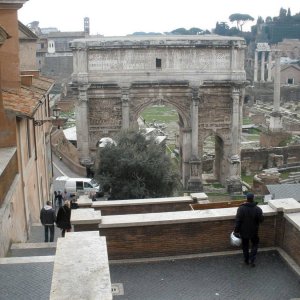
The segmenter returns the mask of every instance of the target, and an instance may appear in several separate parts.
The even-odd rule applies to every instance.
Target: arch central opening
[[[220,187],[222,186],[222,172],[223,168],[222,163],[224,155],[224,142],[219,136],[215,134],[211,134],[204,140],[203,147],[203,153],[202,157],[203,167],[203,171],[202,175],[204,183],[208,184],[212,184],[213,186]]]
[[[182,123],[180,120],[180,116],[178,112],[175,107],[170,104],[162,103],[160,104],[151,104],[144,108],[138,113],[137,117],[137,121],[139,129],[144,131],[147,136],[154,137],[159,144],[164,147],[166,152],[171,158],[175,169],[181,174],[182,163],[180,141],[180,127]]]

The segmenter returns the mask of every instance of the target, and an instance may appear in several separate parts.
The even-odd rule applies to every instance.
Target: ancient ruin
[[[95,157],[97,143],[101,137],[110,137],[121,129],[136,126],[139,115],[145,108],[157,103],[170,105],[176,109],[179,115],[180,137],[181,171],[183,185],[191,191],[202,191],[202,164],[201,160],[204,140],[210,136],[215,136],[216,154],[214,172],[215,178],[226,187],[229,192],[241,191],[240,142],[241,138],[242,108],[245,82],[244,59],[245,40],[238,37],[206,36],[196,36],[114,37],[109,37],[94,39],[81,39],[73,41],[71,45],[74,57],[74,72],[72,76],[72,86],[77,95],[76,111],[77,121],[78,148],[81,163],[86,166],[93,164]]]

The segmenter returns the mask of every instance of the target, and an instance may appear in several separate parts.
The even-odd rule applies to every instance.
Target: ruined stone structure
[[[258,82],[259,58],[260,60],[260,82],[265,82],[266,80],[267,79],[267,82],[271,82],[272,80],[271,76],[272,58],[270,46],[266,43],[257,43],[257,47],[255,51],[254,68],[254,82]],[[267,66],[267,78],[266,78],[265,74],[266,62],[266,58],[268,59]]]
[[[73,41],[71,47],[73,51],[74,62],[72,80],[72,86],[78,97],[76,106],[78,147],[81,163],[88,166],[94,162],[97,141],[102,137],[111,136],[121,129],[136,126],[139,114],[147,107],[157,103],[171,106],[177,110],[180,122],[181,168],[182,180],[185,187],[194,190],[202,190],[202,158],[204,140],[213,134],[215,138],[216,157],[214,169],[215,177],[228,188],[229,192],[240,191],[240,145],[242,114],[242,102],[245,82],[244,59],[245,42],[242,38],[214,36],[195,36],[115,37],[109,37],[94,39],[82,39]]]

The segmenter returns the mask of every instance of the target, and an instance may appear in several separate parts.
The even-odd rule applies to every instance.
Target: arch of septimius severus
[[[215,162],[214,169],[215,177],[228,188],[229,192],[241,191],[240,168],[240,151],[242,116],[242,104],[245,84],[244,55],[245,42],[242,38],[207,35],[208,36],[180,36],[106,37],[94,39],[82,39],[73,41],[71,47],[73,51],[74,71],[72,78],[72,85],[78,96],[76,106],[77,124],[77,143],[82,165],[92,164],[95,158],[97,141],[102,137],[112,136],[122,128],[136,126],[137,119],[141,111],[157,102],[169,105],[176,109],[179,116],[181,154],[181,172],[183,185],[190,190],[202,191],[202,157],[204,141],[209,136],[215,136]]]

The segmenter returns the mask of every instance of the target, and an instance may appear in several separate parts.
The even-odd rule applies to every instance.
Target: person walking
[[[40,220],[44,227],[45,242],[49,242],[47,241],[53,242],[54,240],[54,224],[56,220],[55,210],[53,209],[50,201],[47,201],[45,206],[41,209],[40,214]],[[50,233],[50,240],[48,239],[49,237],[49,231]]]
[[[258,249],[259,239],[258,232],[260,223],[263,222],[263,217],[262,208],[258,207],[256,202],[254,202],[254,194],[248,192],[247,197],[247,202],[240,205],[237,211],[235,222],[234,234],[242,239],[242,245],[244,260],[245,264],[255,267],[255,261]],[[249,254],[249,245],[251,241],[251,250]]]
[[[57,199],[56,205],[60,208],[61,206],[62,208],[63,196],[60,190],[59,190],[56,197]]]
[[[70,202],[71,201],[67,200],[63,203],[65,204],[59,208],[57,215],[56,223],[58,228],[59,227],[62,231],[62,237],[64,237],[66,231],[69,232],[71,231],[71,224],[70,220],[71,214]]]

